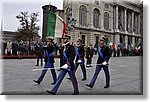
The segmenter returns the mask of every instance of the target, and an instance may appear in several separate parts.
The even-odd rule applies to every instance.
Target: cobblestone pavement
[[[107,89],[103,88],[105,84],[105,78],[103,70],[101,70],[95,85],[92,90],[88,88],[84,85],[88,83],[89,83],[92,77],[95,70],[95,66],[92,67],[87,69],[87,76],[88,76],[86,81],[81,81],[82,77],[81,69],[79,66],[76,73],[79,87],[80,95],[96,95],[100,94],[104,95],[108,94],[111,95],[121,95],[119,94],[127,95],[131,95],[129,94],[139,95],[143,94],[143,80],[142,75],[143,77],[142,62],[142,57],[137,56],[133,56],[131,57],[111,57],[110,62],[109,69],[110,67],[111,83],[111,87]],[[43,68],[40,66],[35,66],[36,63],[36,59],[24,59],[18,60],[20,59],[1,59],[1,60],[3,64],[3,90],[4,90],[2,94],[36,94],[49,95],[46,91],[46,90],[50,90],[52,86],[51,84],[52,80],[52,77],[50,71],[47,72],[44,79],[40,85],[33,83],[33,80],[38,78],[39,74],[40,75],[41,71],[33,71],[34,68]],[[73,90],[71,81],[67,80],[68,75],[66,73],[66,75],[60,86],[58,90],[57,95],[69,95],[73,93]],[[57,57],[55,60],[55,66],[59,66],[59,60]],[[93,63],[96,63],[97,57],[98,56],[94,54]],[[58,76],[59,71],[56,71]]]

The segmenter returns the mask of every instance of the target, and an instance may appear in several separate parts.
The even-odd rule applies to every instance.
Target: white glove
[[[66,64],[61,67],[63,69],[67,69],[68,67],[68,65]]]
[[[107,65],[107,62],[105,61],[101,64],[103,65]]]
[[[81,63],[82,61],[80,59],[76,62]]]

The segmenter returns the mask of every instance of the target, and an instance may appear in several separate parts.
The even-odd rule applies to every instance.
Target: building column
[[[87,44],[88,46],[90,42],[93,46],[95,43],[95,34],[94,36],[93,32],[90,31],[89,34],[88,39],[87,37],[88,42],[87,40]]]
[[[125,35],[125,44],[128,44],[128,42],[129,38],[128,40],[128,35]]]
[[[103,10],[100,17],[101,19],[101,29],[104,30],[104,14]],[[92,14],[92,16],[93,16],[93,15]]]
[[[140,13],[138,16],[138,35],[140,35],[140,22],[141,24],[140,17]]]
[[[87,11],[87,24],[89,29],[93,29],[93,11],[90,9],[92,9],[92,5],[89,5]],[[79,16],[79,15],[78,14],[78,16]]]
[[[116,8],[116,31],[118,31],[118,6],[116,6],[115,10]]]
[[[78,38],[79,34],[77,30],[75,30],[71,32],[71,43],[72,41],[75,45],[76,44],[76,40],[80,38],[79,37]]]
[[[132,37],[132,45],[135,46],[135,37]]]
[[[122,27],[122,31],[124,31],[124,11],[121,7],[121,21]]]
[[[116,45],[120,44],[120,36],[121,35],[117,34],[116,33],[115,38],[114,40],[116,41],[114,41]]]
[[[125,7],[124,12],[124,16],[125,14],[124,19],[124,28],[126,34],[127,32],[126,28],[127,24],[127,11]]]
[[[134,31],[133,33],[134,23],[134,11],[132,11],[132,28],[131,26],[132,30],[131,29],[133,35]]]

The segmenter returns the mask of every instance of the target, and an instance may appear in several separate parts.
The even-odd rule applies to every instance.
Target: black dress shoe
[[[90,67],[90,65],[86,65],[86,67]]]
[[[91,88],[93,88],[93,86],[89,84],[87,84],[85,85]]]
[[[38,66],[40,65],[36,65],[34,66]]]
[[[50,94],[54,95],[57,94],[51,91],[47,91],[49,90],[45,91]]]
[[[61,69],[59,69],[56,71],[61,71]]]
[[[57,82],[55,80],[53,83],[50,84],[53,85]]]
[[[33,80],[35,83],[40,84],[40,81]]]
[[[105,85],[104,88],[109,88],[110,86],[109,85]]]
[[[80,92],[75,92],[71,95],[78,95],[79,93]]]
[[[87,78],[83,78],[82,81],[85,81],[86,79]]]
[[[66,79],[71,80],[71,78],[68,78]]]

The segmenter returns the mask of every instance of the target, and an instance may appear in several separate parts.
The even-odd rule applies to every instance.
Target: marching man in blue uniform
[[[87,84],[85,85],[91,88],[93,88],[93,86],[94,86],[99,73],[103,67],[103,69],[105,74],[106,80],[106,86],[105,84],[104,88],[109,88],[110,86],[110,77],[109,73],[108,64],[110,57],[110,51],[109,47],[105,45],[105,39],[103,36],[99,41],[98,52],[99,56],[97,62],[96,69],[93,77],[89,84]]]
[[[67,72],[68,72],[69,75],[71,79],[73,85],[74,91],[73,95],[75,95],[79,94],[78,86],[75,74],[74,64],[73,60],[74,62],[75,55],[74,46],[72,45],[70,45],[69,39],[70,41],[70,36],[68,35],[64,35],[63,38],[64,45],[63,56],[63,67],[62,65],[61,70],[59,74],[58,78],[56,82],[50,91],[47,90],[48,93],[54,95],[56,94],[59,87],[63,79]]]
[[[77,42],[76,53],[75,66],[75,72],[80,64],[81,70],[82,68],[83,77],[82,81],[85,81],[87,77],[86,76],[86,71],[84,63],[85,62],[84,59],[85,54],[84,47],[82,44],[82,40],[80,39],[78,39]]]
[[[39,80],[33,80],[34,82],[40,84],[44,77],[49,67],[50,69],[51,67],[50,71],[51,69],[52,76],[54,81],[51,83],[52,85],[56,83],[57,78],[56,73],[54,67],[54,59],[53,55],[54,51],[53,43],[53,39],[49,38],[47,40],[47,47],[46,45],[43,49],[45,50],[45,61],[44,59],[45,62],[44,69],[43,69],[41,74],[38,79]]]

